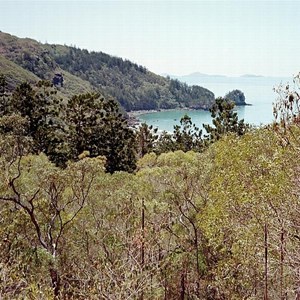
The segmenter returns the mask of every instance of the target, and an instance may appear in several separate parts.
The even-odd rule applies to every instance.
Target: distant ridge
[[[218,74],[212,74],[214,75],[198,72],[194,72],[189,74],[183,75],[177,75],[165,73],[162,74],[162,76],[167,77],[179,79],[202,78],[222,78],[226,79],[226,78],[230,79],[241,78],[291,78],[288,76],[270,76],[255,74],[245,74],[238,76],[233,76]]]
[[[251,74],[243,74],[245,75],[241,75],[240,77],[255,78],[265,77],[266,76]]]
[[[174,75],[166,73],[162,73],[161,76],[173,78],[181,78],[198,77],[228,77],[225,75],[212,75],[199,72],[195,72],[185,75]]]
[[[123,59],[101,52],[95,52],[68,46],[41,43],[29,38],[20,38],[0,31],[0,59],[1,71],[7,78],[11,89],[21,81],[48,80],[52,81],[64,97],[69,97],[75,94],[91,91],[98,91],[105,96],[113,96],[126,111],[181,108],[209,109],[214,102],[214,95],[211,91],[197,85],[190,86],[177,80],[160,76],[155,74],[144,67]]]

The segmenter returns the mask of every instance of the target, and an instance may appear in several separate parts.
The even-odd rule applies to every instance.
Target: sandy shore
[[[152,113],[159,112],[159,110],[137,110],[139,111],[135,111],[125,112],[127,113],[129,117],[138,117],[140,115]]]
[[[141,115],[146,114],[159,112],[172,111],[179,110],[186,111],[190,111],[195,109],[185,108],[175,108],[173,109],[167,109],[151,110],[143,110],[133,111],[127,112],[128,116],[134,118],[136,118]]]

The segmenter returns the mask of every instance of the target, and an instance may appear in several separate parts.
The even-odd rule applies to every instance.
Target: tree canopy
[[[23,39],[0,32],[1,53],[0,64],[1,72],[5,72],[11,90],[24,81],[33,82],[40,80],[47,80],[55,84],[61,97],[69,98],[74,95],[95,92],[99,92],[106,98],[113,97],[125,111],[188,107],[208,109],[214,101],[214,94],[207,89],[199,86],[189,86],[182,82],[154,74],[144,67],[127,60],[101,52],[89,51],[72,46],[61,45],[43,44],[31,39]]]
[[[204,137],[188,116],[183,116],[180,126],[174,127],[174,135],[163,134],[159,139],[154,130],[144,125],[135,133],[128,127],[115,102],[96,93],[72,96],[68,102],[60,101],[47,83],[43,82],[37,86],[21,85],[4,103],[0,119],[0,294],[5,299],[200,299],[208,300],[273,299],[296,299],[300,297],[299,277],[300,259],[299,226],[300,196],[299,173],[299,91],[285,86],[278,89],[279,99],[273,111],[278,120],[269,126],[241,131],[232,104],[220,98],[212,110],[214,125],[210,125],[210,136]],[[56,152],[61,154],[57,158],[69,158],[62,168],[54,158]],[[157,150],[161,139],[165,139],[165,152]],[[132,165],[139,153],[136,170],[130,173]],[[34,111],[22,106],[28,100]],[[55,145],[53,137],[60,141]],[[117,139],[121,146],[114,144]]]
[[[49,158],[59,166],[65,166],[68,160],[76,161],[85,150],[90,157],[106,156],[106,168],[108,172],[112,173],[116,171],[133,171],[135,168],[136,157],[135,140],[135,132],[129,127],[125,118],[120,112],[118,104],[111,98],[106,99],[99,94],[83,94],[74,96],[66,102],[56,97],[55,90],[50,83],[46,81],[42,81],[34,88],[26,82],[17,87],[8,101],[8,108],[3,114],[3,116],[9,116],[13,114],[17,114],[27,122],[26,130],[22,133],[32,139],[31,151],[36,154],[42,152],[49,156]],[[13,128],[17,124],[11,124],[9,128]],[[10,118],[11,122],[16,119]]]
[[[215,141],[219,139],[224,135],[228,133],[235,133],[238,135],[243,135],[247,129],[248,125],[244,123],[244,120],[238,120],[238,116],[234,109],[235,104],[231,101],[227,101],[227,99],[220,98],[216,99],[215,103],[210,110],[211,113],[213,126],[206,124],[203,125],[205,129],[208,134],[206,137],[211,142]]]

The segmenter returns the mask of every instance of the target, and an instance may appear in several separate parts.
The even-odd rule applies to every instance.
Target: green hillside
[[[58,45],[43,44],[31,39],[25,38],[19,38],[0,31],[0,55],[15,64],[12,64],[1,67],[1,72],[6,74],[9,79],[17,76],[11,76],[12,73],[18,73],[18,78],[30,81],[34,79],[40,79],[53,80],[57,74],[63,78],[63,85],[57,84],[61,93],[67,96],[90,90],[98,90],[106,96],[110,95],[117,99],[124,109],[128,111],[135,110],[143,110],[188,107],[198,109],[209,109],[214,101],[214,94],[207,89],[197,86],[189,86],[184,83],[157,75],[149,71],[144,67],[133,63],[129,61],[100,52],[91,52],[73,47]]]
[[[0,72],[6,77],[9,90],[10,89],[12,89],[17,85],[25,81],[32,83],[33,83],[39,80],[39,77],[30,72],[11,61],[5,58],[4,56],[0,55]]]
[[[93,53],[63,46],[44,46],[32,40],[12,38],[1,45],[1,70],[6,72],[11,88],[21,80],[50,79],[54,81],[58,91],[45,80],[34,86],[24,82],[7,94],[4,76],[0,76],[0,299],[91,300],[105,299],[174,300],[213,300],[300,299],[299,271],[300,267],[300,167],[299,163],[300,151],[300,73],[294,77],[294,85],[280,85],[276,91],[279,96],[273,107],[275,121],[266,127],[253,128],[238,119],[233,103],[218,97],[211,109],[212,123],[204,126],[205,134],[185,115],[172,134],[165,132],[159,135],[145,123],[134,131],[119,110],[118,104],[111,98],[94,93],[76,95],[66,100],[61,97],[74,89],[109,88],[112,80],[124,82],[123,89],[128,89],[132,96],[145,85],[156,85],[158,90],[177,97],[172,100],[179,105],[194,103],[177,101],[183,94],[185,85],[158,76],[137,65],[100,53]],[[187,95],[204,92],[200,87],[186,88]],[[106,78],[106,86],[91,82],[102,77]],[[134,74],[143,74],[134,81],[128,79]],[[14,51],[9,45],[19,42],[19,46]],[[22,43],[29,50],[19,51]],[[167,105],[160,98],[156,105]],[[128,68],[122,77],[116,75]],[[232,96],[241,96],[238,90]]]

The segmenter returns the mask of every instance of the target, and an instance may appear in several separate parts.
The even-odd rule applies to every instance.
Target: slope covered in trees
[[[23,68],[1,55],[0,56],[0,66],[1,74],[5,75],[7,84],[7,88],[12,91],[16,86],[25,81],[29,83],[36,83],[39,79],[40,78]]]
[[[245,101],[245,96],[243,92],[239,90],[233,90],[229,92],[223,97],[230,100],[234,102],[236,104],[234,105],[240,106],[247,105]]]
[[[93,90],[100,92],[106,96],[113,96],[121,105],[126,111],[135,110],[143,110],[188,107],[200,109],[209,109],[214,101],[214,97],[213,93],[206,89],[198,86],[189,86],[176,80],[164,78],[149,71],[144,67],[140,66],[129,61],[100,52],[91,52],[73,47],[58,45],[43,44],[31,39],[23,39],[0,32],[0,56],[12,62],[39,79],[52,81],[56,74],[63,76],[63,86],[59,85],[57,87],[63,95],[68,96],[80,93],[89,92]],[[10,81],[10,74],[14,68],[11,64],[10,69],[10,73],[6,68],[6,75]]]
[[[75,163],[70,163],[66,169],[59,169],[50,163],[44,155],[18,155],[15,141],[1,138],[1,200],[0,249],[2,258],[0,292],[6,299],[22,299],[26,297],[50,299],[55,295],[59,298],[94,299],[128,298],[159,299],[261,299],[267,290],[271,300],[287,294],[292,299],[298,286],[299,250],[299,189],[297,173],[299,152],[296,148],[282,148],[273,130],[261,129],[241,137],[231,136],[217,142],[204,153],[178,151],[160,155],[148,154],[138,162],[139,170],[134,174],[119,172],[112,175],[103,172],[104,160],[100,158],[83,158]]]
[[[144,124],[135,130],[129,126],[128,122],[120,111],[118,104],[111,98],[105,98],[99,93],[88,93],[75,95],[67,99],[62,99],[53,85],[47,81],[40,81],[35,85],[31,85],[26,82],[19,84],[13,92],[9,92],[9,85],[5,76],[0,74],[0,133],[14,135],[18,138],[28,141],[27,150],[35,154],[42,152],[46,154],[50,160],[60,167],[65,167],[68,160],[77,160],[81,155],[95,157],[102,155],[106,157],[106,171],[112,173],[116,171],[134,171],[136,167],[136,159],[150,152],[161,153],[179,150],[187,151],[191,150],[198,151],[204,151],[209,144],[214,142],[230,131],[243,135],[248,128],[242,121],[238,121],[237,114],[233,112],[234,104],[228,103],[226,99],[219,98],[210,111],[214,119],[213,126],[206,125],[207,136],[203,136],[202,132],[191,120],[186,114],[181,120],[181,126],[175,126],[172,134],[164,132],[161,136],[155,135],[156,131]]]
[[[14,136],[18,139],[26,140],[26,150],[35,154],[43,152],[58,166],[65,167],[68,160],[77,160],[83,152],[92,157],[105,156],[106,160],[106,170],[112,173],[116,171],[133,171],[135,167],[136,156],[135,151],[135,133],[128,125],[127,121],[120,111],[118,104],[111,98],[104,98],[101,94],[91,93],[76,95],[65,101],[57,96],[56,91],[52,84],[47,81],[39,81],[36,86],[32,86],[27,83],[22,83],[11,93],[7,92],[7,84],[4,76],[0,74],[0,133]]]
[[[276,123],[265,128],[254,129],[241,133],[235,115],[230,116],[229,128],[223,113],[228,106],[219,102],[212,111],[218,118],[214,142],[204,149],[196,143],[199,131],[184,117],[180,128],[176,127],[174,136],[168,141],[182,150],[155,154],[150,146],[155,136],[144,125],[138,137],[143,157],[138,160],[135,172],[105,172],[107,159],[102,154],[93,156],[84,152],[75,160],[70,160],[64,168],[56,167],[41,150],[33,153],[32,143],[40,137],[35,124],[40,124],[43,131],[48,133],[50,123],[44,120],[37,102],[51,98],[48,93],[32,90],[28,84],[20,86],[13,95],[12,103],[19,114],[9,114],[9,102],[1,79],[0,90],[1,109],[0,130],[0,249],[0,294],[3,299],[187,299],[222,300],[259,299],[296,299],[300,297],[299,275],[300,261],[299,225],[300,197],[299,172],[300,141],[299,92],[283,86],[279,91],[280,100],[274,108]],[[114,117],[114,105],[109,101],[103,103],[100,96],[82,95],[70,99],[70,115],[65,118],[71,133],[69,143],[73,142],[76,155],[82,150],[82,133],[94,138],[89,129],[102,125],[91,117],[90,104],[98,105],[106,118]],[[75,118],[89,120],[91,128],[83,127],[77,132]],[[34,108],[25,112],[21,101],[30,101]],[[48,120],[56,121],[56,111],[48,110],[53,113]],[[39,84],[44,92],[45,83]]]

